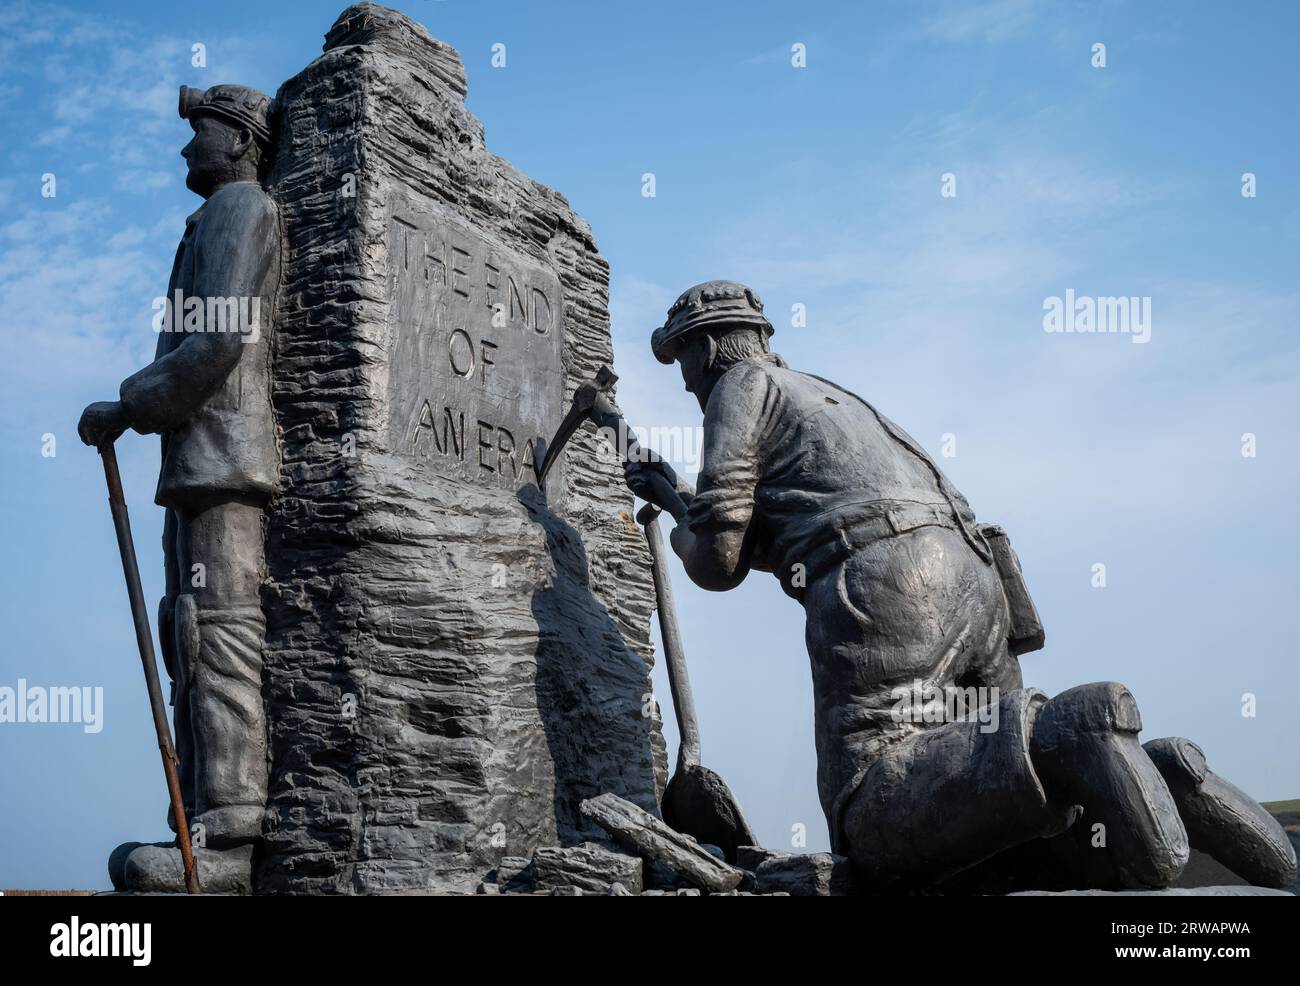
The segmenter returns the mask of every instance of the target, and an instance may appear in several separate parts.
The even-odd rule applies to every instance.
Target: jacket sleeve
[[[690,501],[685,522],[674,527],[672,543],[693,583],[712,591],[725,591],[741,583],[752,566],[755,541],[752,525],[756,492],[775,421],[779,420],[780,389],[761,363],[747,361],[727,371],[711,393],[705,416],[704,453],[697,494]]]
[[[242,183],[222,189],[207,202],[193,242],[195,280],[187,296],[199,298],[205,305],[208,298],[238,298],[242,302],[256,294],[272,264],[278,259],[279,241],[277,212],[270,198],[256,185]],[[237,331],[187,331],[177,346],[123,382],[119,393],[131,427],[142,434],[172,431],[193,415],[219,388],[238,363],[245,335]],[[273,299],[261,299],[262,311],[268,312]],[[175,312],[177,332],[184,312]]]
[[[752,517],[764,443],[778,414],[780,399],[779,390],[763,365],[757,364],[737,367],[725,374],[710,397],[705,417],[703,460],[697,483],[697,493],[690,502],[687,524],[697,537],[706,537],[728,530],[744,532]]]

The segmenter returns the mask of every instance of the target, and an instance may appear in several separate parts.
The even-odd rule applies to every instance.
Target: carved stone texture
[[[504,857],[498,864],[495,873],[495,881],[502,892],[524,892],[531,891],[533,878],[532,859],[525,857]]]
[[[583,802],[581,809],[622,844],[650,861],[668,866],[684,880],[707,891],[718,892],[733,889],[741,883],[745,873],[712,855],[689,836],[674,831],[657,818],[614,794],[605,794]]]
[[[854,893],[854,881],[850,859],[829,853],[782,853],[772,855],[760,863],[755,870],[755,892],[763,894],[787,892],[792,896],[845,896]]]
[[[616,885],[639,894],[643,888],[642,861],[639,856],[631,856],[593,845],[587,844],[573,847],[547,847],[538,850],[533,859],[533,885],[536,890],[550,890],[561,886],[574,885],[586,892],[607,894]]]
[[[255,882],[258,892],[389,892],[472,889],[504,857],[530,857],[539,846],[570,845],[601,834],[577,809],[582,799],[610,791],[652,811],[667,775],[664,744],[650,694],[652,590],[647,556],[615,455],[590,429],[573,438],[543,497],[531,477],[539,438],[553,434],[577,386],[613,359],[607,310],[608,272],[588,225],[556,194],[485,149],[482,126],[465,108],[466,76],[458,54],[400,13],[369,3],[346,9],[326,37],[325,53],[281,88],[279,147],[270,189],[281,205],[287,239],[272,390],[283,450],[279,492],[269,511],[266,674],[272,764],[265,849]]]

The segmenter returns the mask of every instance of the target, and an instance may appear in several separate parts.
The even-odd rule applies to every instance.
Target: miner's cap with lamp
[[[214,116],[234,126],[247,128],[264,147],[271,144],[273,103],[268,96],[252,88],[237,85],[219,84],[203,90],[181,85],[179,93],[179,115],[190,122],[197,131],[198,121],[205,115]]]
[[[714,280],[697,284],[686,291],[670,306],[665,323],[653,331],[651,342],[652,352],[661,363],[672,364],[681,345],[696,330],[724,323],[755,326],[770,338],[774,331],[772,324],[763,314],[763,304],[756,292],[740,283],[727,280]]]

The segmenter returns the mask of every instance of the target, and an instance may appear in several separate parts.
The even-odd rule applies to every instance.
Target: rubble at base
[[[581,811],[608,832],[612,843],[606,847],[589,841],[576,846],[540,848],[532,859],[506,856],[478,887],[479,895],[591,896],[849,896],[858,891],[849,859],[830,853],[788,853],[752,846],[738,847],[735,866],[727,863],[718,847],[702,845],[690,836],[672,830],[660,819],[615,795],[607,794],[582,802]],[[1248,886],[1207,886],[1139,891],[1028,891],[1011,896],[1070,895],[1289,896],[1288,892]]]
[[[533,859],[533,887],[538,890],[558,890],[570,885],[586,893],[610,894],[615,885],[630,893],[640,893],[643,888],[642,862],[639,858],[599,847],[588,842],[578,846],[563,848],[554,847],[538,849]]]
[[[475,894],[486,896],[850,896],[872,893],[856,883],[849,858],[831,853],[792,853],[751,846],[737,847],[735,866],[726,861],[721,850],[670,828],[662,820],[619,796],[609,793],[581,802],[581,813],[606,832],[606,842],[585,841],[576,845],[541,847],[531,856],[505,856],[477,885]],[[1220,883],[1145,890],[1025,890],[1007,896],[1294,896],[1292,891]],[[220,854],[198,850],[206,894],[248,894],[247,883],[231,883],[215,865]],[[172,867],[171,880],[179,881],[179,864],[163,851],[157,854],[159,868]],[[402,895],[459,895],[464,892],[431,888],[401,890]],[[150,893],[166,893],[166,881],[159,878]],[[242,872],[248,873],[248,859],[244,855]]]

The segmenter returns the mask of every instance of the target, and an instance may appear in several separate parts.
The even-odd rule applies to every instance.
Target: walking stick
[[[175,822],[177,839],[183,861],[185,886],[189,894],[201,894],[181,792],[177,768],[178,762],[168,723],[158,675],[150,623],[144,601],[127,508],[123,492],[113,441],[109,439],[99,446],[109,495],[109,499],[141,658],[158,742]]]

